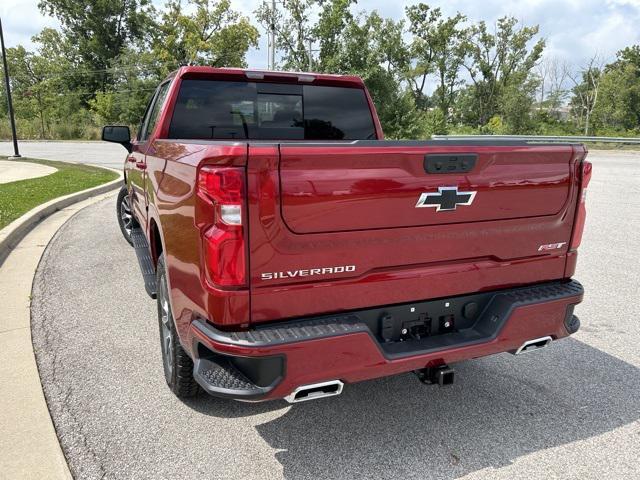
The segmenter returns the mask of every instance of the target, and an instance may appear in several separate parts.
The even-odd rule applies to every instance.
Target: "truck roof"
[[[241,80],[265,82],[274,82],[304,84],[327,85],[337,85],[364,88],[364,83],[360,77],[352,75],[346,75],[306,72],[273,71],[257,69],[227,68],[221,68],[206,66],[183,66],[171,73],[167,78],[177,77],[182,78],[206,78],[222,80],[233,80],[237,81]]]

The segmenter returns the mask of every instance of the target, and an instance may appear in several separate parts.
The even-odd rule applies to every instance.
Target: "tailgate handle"
[[[474,168],[477,158],[477,154],[465,154],[427,154],[424,159],[424,168],[427,173],[439,174],[454,173],[465,173],[470,171]]]

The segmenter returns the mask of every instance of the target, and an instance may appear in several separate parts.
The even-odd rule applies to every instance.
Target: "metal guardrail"
[[[640,138],[626,137],[610,137],[588,136],[547,136],[525,135],[433,135],[432,138],[442,140],[476,140],[480,139],[509,141],[510,140],[522,140],[534,142],[569,142],[578,143],[583,142],[604,143],[627,144],[640,144]]]

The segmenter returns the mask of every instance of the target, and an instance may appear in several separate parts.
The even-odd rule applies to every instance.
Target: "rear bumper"
[[[285,397],[299,386],[337,379],[347,384],[509,351],[514,352],[527,340],[549,336],[555,340],[574,333],[579,325],[572,308],[582,300],[583,288],[577,281],[549,283],[415,304],[412,311],[410,305],[392,306],[269,325],[242,332],[224,332],[199,319],[191,323],[189,340],[192,348],[195,378],[206,391],[213,395],[249,400],[262,400]],[[480,294],[480,311],[472,322],[467,321],[458,331],[400,341],[389,341],[371,318],[376,315],[381,319],[388,312],[407,312],[406,319],[415,318],[413,311],[428,307],[430,311],[437,308],[436,302],[459,305],[477,300]]]

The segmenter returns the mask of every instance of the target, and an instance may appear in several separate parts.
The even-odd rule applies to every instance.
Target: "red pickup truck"
[[[585,194],[592,170],[583,145],[485,141],[385,141],[373,104],[361,79],[351,76],[182,67],[158,86],[135,139],[130,139],[128,127],[106,126],[102,140],[121,143],[130,151],[125,162],[125,182],[117,202],[118,219],[124,236],[135,247],[147,291],[157,299],[162,354],[167,384],[180,397],[204,391],[217,396],[248,400],[283,398],[296,402],[341,394],[344,384],[412,371],[424,382],[445,385],[454,381],[453,363],[501,352],[525,353],[576,332],[580,325],[573,308],[583,299],[583,288],[573,277],[585,219]]]

